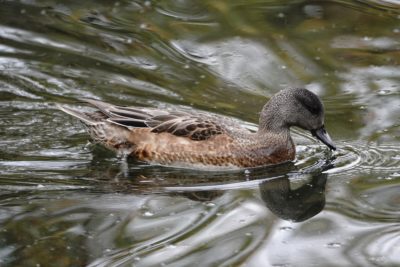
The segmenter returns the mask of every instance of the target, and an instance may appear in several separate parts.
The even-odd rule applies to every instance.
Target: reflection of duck
[[[260,194],[266,206],[277,216],[285,220],[289,220],[299,222],[306,220],[316,215],[321,212],[325,205],[325,187],[328,175],[324,173],[319,173],[312,176],[311,180],[296,189],[291,189],[291,184],[288,176],[269,179],[265,180],[259,184]],[[211,201],[221,196],[228,191],[224,190],[187,190],[186,192],[183,186],[180,191],[170,192],[173,190],[168,190],[170,195],[183,196],[195,201]]]
[[[316,215],[321,212],[325,205],[325,187],[327,180],[328,174],[322,172],[335,167],[330,159],[326,161],[321,161],[310,169],[304,173],[296,173],[295,176],[311,176],[304,183],[299,186],[291,183],[290,178],[294,174],[293,170],[295,167],[292,163],[273,167],[256,172],[252,178],[252,181],[258,183],[261,196],[266,206],[277,216],[283,219],[298,222],[306,220]],[[221,184],[211,186],[212,190],[205,190],[206,186],[199,186],[197,190],[193,190],[193,187],[187,186],[183,186],[178,189],[173,186],[169,187],[166,191],[170,194],[183,196],[196,201],[210,201],[226,193],[226,188],[246,188],[247,186],[241,182],[235,183],[234,180],[239,181],[244,179],[234,178],[237,174],[230,177],[226,177],[225,182]],[[226,183],[231,178],[233,178],[230,183]],[[262,182],[257,182],[261,178]],[[292,189],[293,185],[297,188]],[[268,173],[266,178],[265,173]]]
[[[325,187],[328,175],[328,174],[319,172],[315,174],[311,174],[311,180],[295,189],[291,189],[291,183],[288,176],[280,177],[279,178],[266,180],[259,184],[261,196],[266,205],[274,214],[283,219],[298,222],[306,220],[318,214],[325,207]]]
[[[108,176],[105,181],[103,190],[131,194],[156,194],[182,197],[201,202],[213,201],[232,190],[251,189],[258,185],[261,197],[267,207],[277,216],[283,219],[299,222],[311,218],[320,212],[325,204],[325,186],[328,174],[322,172],[334,166],[331,158],[326,161],[321,161],[300,172],[296,170],[296,166],[291,162],[275,166],[254,169],[248,174],[242,171],[226,172],[194,172],[190,170],[163,167],[159,166],[148,166],[148,168],[141,168],[139,173],[135,168],[128,171],[123,179],[119,179],[119,168],[106,172],[102,171],[102,176]],[[304,177],[302,185],[290,182],[290,177]],[[98,170],[98,165],[93,169]]]
[[[205,113],[190,113],[186,111],[169,111],[151,108],[121,107],[94,100],[84,100],[97,108],[98,112],[90,113],[83,112],[64,107],[59,107],[63,111],[80,119],[87,127],[93,139],[109,148],[131,155],[143,161],[167,165],[194,167],[208,167],[212,166],[227,167],[251,167],[274,164],[293,160],[295,156],[295,148],[290,135],[290,126],[296,126],[311,131],[315,136],[329,147],[335,149],[333,143],[324,128],[324,108],[319,98],[311,92],[305,89],[285,89],[274,95],[261,111],[259,129],[254,133],[243,127],[237,121],[220,115]]]
[[[173,173],[167,176],[165,180],[161,182],[162,186],[158,184],[141,189],[148,192],[168,193],[168,195],[181,196],[200,202],[211,201],[219,197],[228,192],[228,189],[245,189],[250,186],[253,187],[254,183],[258,184],[261,196],[266,206],[277,216],[283,219],[298,222],[306,220],[318,214],[325,207],[325,187],[328,175],[322,172],[333,167],[331,160],[325,161],[321,161],[315,166],[303,173],[299,172],[293,172],[295,167],[292,163],[272,167],[267,169],[263,168],[252,174],[249,181],[243,182],[243,174],[239,173],[206,175],[203,177],[194,177],[187,179]],[[297,183],[291,183],[290,179],[293,175],[297,177],[303,176],[308,178],[300,187]],[[292,189],[295,185],[296,189]]]

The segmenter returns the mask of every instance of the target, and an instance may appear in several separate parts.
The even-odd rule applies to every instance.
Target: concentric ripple
[[[347,256],[353,259],[357,266],[400,266],[400,246],[398,245],[400,241],[400,227],[394,224],[364,232],[364,234],[352,241],[348,246]]]
[[[378,145],[359,142],[351,143],[342,142],[337,144],[338,145],[338,149],[332,153],[327,150],[323,144],[317,144],[297,145],[297,158],[296,165],[302,167],[312,165],[319,159],[324,158],[331,158],[334,167],[326,171],[328,173],[347,173],[347,174],[355,172],[366,171],[388,172],[392,173],[392,176],[396,176],[400,170],[400,146],[397,144],[390,144]],[[309,142],[313,139],[307,135],[295,132],[295,138],[301,137]]]

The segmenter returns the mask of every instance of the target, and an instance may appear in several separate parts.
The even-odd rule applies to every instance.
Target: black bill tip
[[[329,135],[326,131],[324,127],[325,126],[323,126],[319,128],[314,130],[311,130],[312,135],[314,136],[326,145],[332,150],[336,150],[336,147],[331,139]]]

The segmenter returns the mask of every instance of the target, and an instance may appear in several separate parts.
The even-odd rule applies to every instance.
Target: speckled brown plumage
[[[253,132],[241,126],[239,122],[233,119],[214,114],[199,112],[195,113],[179,110],[168,111],[153,108],[123,107],[116,106],[95,100],[84,100],[98,109],[94,113],[81,112],[65,107],[60,107],[63,111],[80,119],[87,127],[89,132],[93,139],[111,149],[131,155],[139,160],[157,164],[190,167],[204,167],[211,166],[244,168],[275,164],[293,160],[295,156],[295,147],[290,135],[290,126],[296,126],[316,132],[317,137],[329,146],[334,147],[328,135],[320,137],[320,133],[323,129],[323,106],[318,97],[305,89],[286,89],[275,95],[264,107],[260,116],[260,124],[258,132]]]

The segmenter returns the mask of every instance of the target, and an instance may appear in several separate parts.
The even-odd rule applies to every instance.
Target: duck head
[[[284,89],[273,96],[268,103],[264,106],[260,115],[260,132],[266,131],[270,131],[278,133],[283,131],[287,131],[291,126],[296,126],[309,131],[318,139],[326,145],[332,150],[336,150],[336,147],[325,129],[324,122],[324,107],[319,97],[307,89],[301,88],[293,88],[289,89]]]

